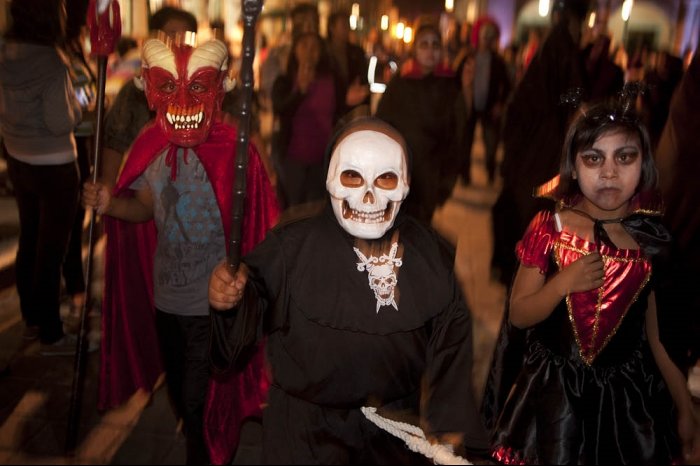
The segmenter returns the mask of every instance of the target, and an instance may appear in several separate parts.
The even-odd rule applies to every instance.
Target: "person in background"
[[[352,112],[355,116],[370,115],[370,94],[367,76],[368,68],[368,62],[362,48],[350,41],[350,33],[349,16],[344,12],[335,12],[330,15],[328,20],[326,45],[330,60],[331,67],[336,75],[342,88],[342,93],[345,97],[342,103],[343,109],[340,114],[344,115],[348,112]]]
[[[107,70],[107,77],[105,93],[108,104],[112,102],[123,86],[137,74],[140,68],[141,61],[140,56],[140,48],[137,41],[133,38],[128,36],[123,36],[119,38],[116,47],[115,54],[111,55]]]
[[[653,147],[656,147],[667,120],[672,97],[675,90],[682,78],[684,71],[682,59],[667,50],[662,50],[657,53],[655,62],[644,74],[644,82],[648,90],[641,96],[642,106],[645,112],[645,120],[649,129]]]
[[[75,353],[76,341],[64,334],[59,310],[62,266],[74,222],[79,196],[79,175],[76,161],[77,153],[74,129],[83,116],[70,77],[69,64],[56,48],[64,43],[66,13],[64,0],[13,0],[10,5],[12,24],[0,46],[0,123],[7,159],[9,177],[13,185],[20,218],[20,234],[16,262],[16,281],[22,315],[26,325],[24,338],[41,340],[41,355],[70,355]]]
[[[406,200],[405,211],[423,223],[430,224],[436,208],[443,205],[450,196],[458,175],[457,169],[460,163],[461,151],[456,144],[456,123],[453,109],[457,98],[458,88],[455,84],[454,73],[444,60],[440,31],[435,23],[429,20],[418,25],[412,50],[412,57],[403,64],[401,72],[392,78],[380,100],[375,115],[398,129],[405,137],[412,155],[412,171],[411,192]]]
[[[599,34],[594,40],[585,47],[583,52],[584,56],[586,72],[589,82],[590,92],[588,97],[591,102],[597,102],[613,96],[622,89],[624,82],[624,71],[612,61],[609,54],[610,48],[610,36],[603,34]]]
[[[273,111],[279,123],[279,132],[273,142],[273,154],[277,154],[279,189],[280,196],[286,209],[322,200],[324,196],[323,155],[340,113],[344,107],[344,89],[331,69],[328,56],[324,49],[321,37],[315,33],[303,33],[296,36],[293,43],[292,55],[289,60],[287,72],[276,79],[272,94]]]
[[[507,101],[510,96],[512,85],[505,62],[498,52],[498,42],[500,33],[497,24],[489,20],[478,23],[479,27],[475,30],[478,40],[476,47],[474,70],[473,110],[475,118],[471,120],[472,124],[466,129],[473,135],[469,138],[473,143],[473,137],[476,121],[480,122],[485,151],[486,166],[489,185],[495,182],[497,163],[497,151],[500,140],[502,121]],[[462,172],[466,182],[470,181],[467,173]],[[472,152],[469,146],[468,153]]]
[[[557,174],[561,149],[573,109],[562,102],[562,98],[575,89],[580,89],[583,96],[588,95],[584,62],[579,48],[582,24],[589,10],[589,0],[556,0],[552,7],[552,27],[514,92],[506,109],[503,131],[503,158],[501,169],[503,187],[492,209],[492,227],[494,242],[492,261],[492,272],[503,285],[510,286],[517,266],[517,258],[513,253],[515,245],[525,231],[529,221],[548,201],[532,197],[533,190]]]
[[[96,77],[91,64],[86,56],[83,45],[86,28],[85,22],[87,9],[87,2],[72,0],[68,3],[69,9],[67,28],[66,52],[71,65],[70,74],[77,98],[81,106],[82,118],[75,130],[75,135],[80,182],[84,182],[89,178],[92,165],[91,161],[95,123],[95,114],[97,94]],[[85,209],[78,205],[69,243],[62,269],[64,281],[65,295],[69,309],[63,318],[65,331],[72,334],[78,334],[81,313],[85,303],[86,283],[83,268],[83,226],[85,218]],[[95,340],[91,338],[89,347],[95,351],[99,346]]]
[[[299,35],[305,33],[320,33],[320,19],[318,9],[315,4],[307,2],[297,3],[290,12],[290,24],[288,33],[279,36],[276,43],[268,47],[264,61],[261,61],[259,68],[260,72],[258,98],[260,105],[260,115],[261,121],[268,122],[265,126],[265,131],[261,126],[261,138],[268,153],[279,199],[284,203],[284,188],[282,187],[283,169],[282,162],[285,154],[279,151],[284,149],[284,144],[279,143],[285,139],[283,125],[273,107],[272,97],[274,86],[280,76],[287,72],[292,49],[292,41]]]
[[[459,61],[456,70],[456,76],[458,80],[459,90],[458,97],[455,102],[455,116],[457,128],[457,135],[459,147],[465,148],[461,155],[461,160],[459,173],[464,184],[468,184],[471,179],[471,157],[473,142],[475,121],[476,117],[474,107],[475,53],[470,49],[463,49],[463,56]]]
[[[304,33],[320,33],[320,19],[318,9],[314,3],[303,2],[297,4],[290,12],[291,27],[290,34],[283,38],[282,42],[270,48],[264,61],[261,65],[260,70],[261,77],[260,82],[260,89],[263,105],[270,101],[272,94],[274,84],[277,78],[288,69],[288,61],[292,51],[292,42],[297,35]]]
[[[700,296],[698,289],[700,278],[700,213],[697,208],[700,201],[700,186],[695,175],[700,171],[700,139],[700,121],[697,117],[697,112],[700,107],[700,55],[695,54],[674,95],[670,105],[669,116],[656,149],[655,156],[665,207],[664,220],[674,239],[666,269],[658,282],[657,299],[659,310],[659,318],[665,325],[661,326],[661,337],[673,360],[684,374],[690,373],[691,380],[695,381],[695,397],[700,398],[697,384],[700,373]]]

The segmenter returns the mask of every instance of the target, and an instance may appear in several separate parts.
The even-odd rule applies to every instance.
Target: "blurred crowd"
[[[615,43],[602,25],[585,25],[588,3],[582,0],[555,2],[548,28],[535,27],[522,32],[519,39],[501,48],[501,24],[488,15],[462,24],[450,16],[420,16],[413,25],[413,40],[406,44],[374,28],[361,36],[350,28],[349,11],[331,11],[323,26],[316,4],[300,3],[290,10],[285,31],[272,41],[259,33],[256,39],[255,84],[251,133],[283,207],[293,214],[297,208],[306,208],[325,198],[324,151],[337,126],[361,115],[377,115],[399,129],[407,138],[411,152],[414,178],[406,209],[428,224],[435,210],[449,198],[455,183],[470,184],[472,147],[477,127],[483,140],[489,184],[500,192],[493,213],[494,250],[492,271],[505,285],[511,282],[516,261],[512,248],[542,201],[532,197],[532,190],[555,175],[566,126],[576,107],[613,97],[629,82],[641,83],[636,105],[647,126],[662,168],[668,143],[664,141],[664,130],[674,138],[690,121],[674,121],[672,99],[683,80],[692,82],[692,51],[684,51],[683,57],[644,45],[630,51]],[[106,117],[104,156],[99,170],[102,181],[113,186],[126,151],[152,114],[141,91],[134,86],[132,79],[140,74],[140,39],[123,35],[108,60],[105,95]],[[83,113],[70,116],[76,121],[72,135],[81,180],[89,176],[96,92],[96,64],[90,55],[86,21],[87,0],[67,0],[63,26],[42,26],[52,37],[30,39],[58,47],[58,58],[67,65],[73,102]],[[150,16],[148,30],[170,33],[198,30],[198,20],[186,11],[168,5]],[[83,287],[78,266],[68,266],[76,278],[66,279],[73,312],[82,305]],[[84,214],[76,202],[76,221],[65,223],[71,251],[75,251]],[[228,94],[223,107],[225,117],[235,123],[239,109],[239,86]],[[673,165],[661,175],[667,190],[678,185],[673,177],[682,177]],[[3,116],[4,151],[13,139],[12,120]],[[34,0],[16,14],[31,22]],[[22,37],[20,20],[6,34],[6,38]],[[223,24],[213,24],[213,36],[222,36]],[[60,19],[34,12],[48,24]],[[240,57],[231,56],[233,73],[238,69]],[[56,250],[56,257],[64,256],[63,246]],[[51,0],[59,11],[63,2]],[[67,227],[75,224],[72,237]],[[685,103],[676,97],[676,107]]]
[[[555,1],[549,28],[526,31],[526,39],[501,47],[501,23],[486,15],[469,24],[428,16],[417,18],[411,43],[383,39],[380,30],[371,30],[360,39],[350,27],[349,12],[332,11],[323,28],[316,4],[299,3],[290,11],[288,32],[274,41],[258,37],[251,139],[258,149],[281,204],[288,216],[321,206],[326,198],[326,150],[338,127],[356,117],[374,115],[391,124],[405,137],[410,154],[411,189],[402,209],[429,226],[435,211],[449,199],[457,183],[471,185],[472,151],[477,134],[483,140],[488,187],[499,193],[492,212],[494,244],[492,270],[501,283],[510,286],[518,262],[513,250],[530,220],[548,201],[533,196],[533,189],[557,175],[567,126],[578,107],[615,97],[626,83],[637,82],[640,91],[635,104],[648,129],[667,206],[666,221],[675,240],[667,280],[659,284],[659,304],[676,336],[668,353],[688,369],[698,360],[700,296],[694,289],[700,279],[700,213],[700,191],[692,176],[700,171],[696,128],[700,103],[700,59],[687,52],[682,58],[667,50],[614,48],[604,29],[586,27],[587,1]],[[84,304],[85,287],[80,254],[85,211],[79,205],[79,187],[90,175],[96,92],[96,65],[87,51],[86,0],[67,0],[68,15],[61,0],[13,0],[14,23],[1,41],[0,82],[4,98],[0,112],[4,153],[19,208],[22,230],[17,261],[17,282],[28,338],[40,338],[44,355],[71,354],[74,349],[75,320]],[[98,173],[103,183],[113,187],[130,145],[154,114],[132,80],[140,74],[140,40],[122,36],[107,66],[106,107],[102,160]],[[149,17],[149,30],[172,34],[198,30],[197,18],[175,7],[165,7]],[[223,101],[223,118],[235,124],[239,116],[241,91],[237,85]],[[63,300],[70,308],[71,321],[61,322],[58,309]],[[27,104],[26,82],[45,88],[32,95],[32,106]],[[47,32],[43,38],[34,34],[38,27]],[[28,77],[43,76],[41,84]],[[40,120],[41,112],[52,114]]]

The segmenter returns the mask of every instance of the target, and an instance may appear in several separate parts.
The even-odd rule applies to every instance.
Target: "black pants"
[[[63,266],[63,276],[66,294],[70,296],[86,291],[86,286],[83,268],[82,250],[83,230],[83,225],[85,217],[85,209],[78,203],[65,259]],[[90,173],[90,137],[76,137],[77,151],[77,160],[79,171],[79,186],[82,187],[82,183],[88,180]]]
[[[210,320],[209,316],[180,316],[163,312],[159,310],[156,313],[156,322],[162,356],[165,368],[169,396],[177,416],[183,420],[187,449],[187,464],[210,464],[203,434],[203,417],[209,377],[209,364]]]
[[[477,121],[481,122],[482,136],[485,152],[485,160],[489,183],[493,183],[495,179],[497,167],[497,150],[500,139],[501,121],[494,121],[487,112],[476,112],[475,117],[471,119],[468,125],[468,130],[470,134],[471,145],[473,144],[475,127]],[[469,153],[469,164],[471,161],[471,146]]]
[[[75,162],[61,165],[32,165],[16,160],[8,154],[7,161],[9,178],[13,184],[20,218],[20,233],[16,264],[16,281],[22,315],[27,325],[39,326],[41,343],[52,343],[64,336],[59,311],[61,268],[65,256],[78,202],[79,189],[78,184],[78,170]]]

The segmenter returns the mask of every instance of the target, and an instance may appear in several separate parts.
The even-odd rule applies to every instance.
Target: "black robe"
[[[462,155],[467,149],[458,145],[457,125],[454,112],[455,104],[459,90],[456,79],[452,76],[430,74],[425,76],[407,75],[395,75],[389,83],[379,102],[375,116],[394,126],[405,138],[410,151],[411,163],[411,191],[404,202],[403,211],[425,223],[430,224],[434,211],[445,203],[451,194],[457,179]]]
[[[700,56],[696,54],[676,91],[671,104],[669,116],[655,154],[665,206],[664,220],[674,239],[670,260],[665,263],[665,272],[656,293],[659,316],[660,337],[670,355],[684,373],[700,359],[700,294],[697,287],[700,282],[700,214],[697,207],[700,202],[700,184],[696,181],[700,168],[700,144],[698,137],[700,130],[700,119],[697,112],[700,107]]]
[[[582,89],[582,98],[586,97],[584,64],[577,45],[572,38],[565,23],[561,22],[554,26],[517,87],[506,112],[503,133],[504,158],[501,167],[503,179],[503,188],[492,210],[494,245],[492,264],[500,274],[500,280],[504,285],[509,286],[517,268],[517,261],[514,251],[515,245],[524,233],[529,222],[539,210],[551,207],[551,202],[533,196],[534,189],[549,180],[558,173],[565,135],[574,107],[561,103],[561,97],[573,89]]]
[[[400,265],[393,268],[398,277],[396,306],[380,306],[368,282],[368,271],[359,271],[360,260],[354,251],[355,239],[340,228],[330,208],[316,216],[278,227],[244,260],[251,272],[241,308],[215,315],[212,359],[216,366],[224,369],[264,333],[267,337],[267,354],[273,382],[263,416],[263,463],[339,464],[343,463],[412,464],[428,461],[407,449],[403,442],[374,426],[359,410],[364,406],[377,407],[381,415],[423,427],[427,435],[449,432],[463,433],[466,453],[483,455],[488,443],[473,399],[471,317],[453,273],[453,254],[436,233],[412,219],[399,216],[395,226],[384,237],[370,244],[388,243],[398,231]]]

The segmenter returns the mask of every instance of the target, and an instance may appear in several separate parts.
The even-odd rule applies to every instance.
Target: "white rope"
[[[409,449],[432,459],[435,464],[471,465],[471,463],[464,458],[454,454],[451,447],[439,444],[431,444],[426,438],[424,433],[420,427],[405,423],[385,418],[378,414],[376,408],[370,407],[362,407],[361,410],[365,417],[379,427],[387,432],[404,441]]]

